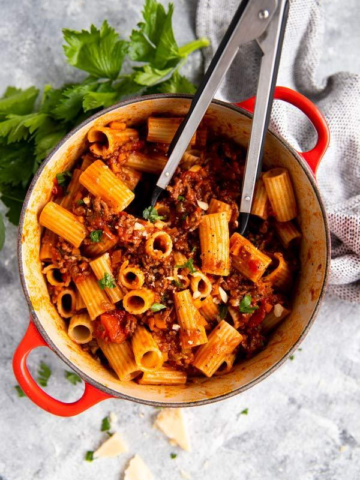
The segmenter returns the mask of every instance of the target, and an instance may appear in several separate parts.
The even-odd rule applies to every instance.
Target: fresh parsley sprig
[[[110,288],[115,288],[116,286],[115,280],[114,279],[112,275],[106,272],[103,277],[103,278],[98,281],[98,283],[101,289]]]
[[[252,313],[259,308],[257,305],[251,306],[252,299],[251,295],[245,295],[242,299],[239,306],[239,311],[242,313],[247,314]]]
[[[143,217],[145,220],[149,220],[152,223],[154,223],[158,221],[162,220],[165,218],[163,216],[159,216],[156,208],[152,206],[151,206],[143,210]]]
[[[75,385],[82,382],[81,378],[75,373],[70,371],[65,371],[65,377],[68,381],[74,385]]]
[[[150,308],[151,311],[153,312],[157,312],[167,308],[166,306],[160,303],[154,303]]]
[[[33,86],[23,90],[13,87],[8,87],[0,100],[0,197],[8,210],[6,215],[10,222],[17,226],[25,194],[33,176],[42,162],[62,138],[75,126],[97,111],[110,106],[125,97],[153,93],[195,93],[196,88],[190,81],[180,74],[179,70],[191,53],[209,45],[209,41],[203,38],[195,40],[183,46],[178,46],[173,32],[172,23],[174,8],[170,3],[167,10],[156,0],[145,0],[142,16],[142,20],[132,32],[129,39],[123,39],[105,20],[99,29],[92,24],[89,30],[76,31],[68,29],[63,29],[64,49],[67,64],[87,73],[87,77],[81,83],[70,83],[57,88],[46,84],[39,100],[39,90]],[[5,228],[3,220],[0,215],[0,250],[4,244]],[[65,183],[69,180],[69,176],[60,178],[59,184]],[[129,66],[123,73],[124,62]]]
[[[41,361],[40,366],[38,370],[38,383],[43,387],[47,387],[48,383],[48,379],[49,380],[52,373],[51,369],[50,368],[45,362]]]

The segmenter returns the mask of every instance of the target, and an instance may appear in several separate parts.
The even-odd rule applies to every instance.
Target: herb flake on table
[[[49,379],[50,379],[52,372],[50,368],[45,362],[41,361],[40,366],[38,370],[38,383],[43,387],[47,387]]]
[[[175,453],[170,453],[170,458],[173,459],[177,458],[177,454]]]
[[[94,451],[87,451],[85,456],[85,460],[89,462],[92,462],[94,459]]]
[[[240,412],[240,415],[248,415],[248,408],[246,408]]]
[[[19,398],[26,397],[26,395],[23,391],[21,387],[18,385],[17,385],[14,387],[16,391]]]
[[[107,416],[102,419],[101,427],[101,431],[104,432],[108,432],[111,428],[111,421],[109,416]]]
[[[75,373],[70,371],[65,371],[65,377],[68,381],[74,385],[75,385],[82,382],[81,378]]]

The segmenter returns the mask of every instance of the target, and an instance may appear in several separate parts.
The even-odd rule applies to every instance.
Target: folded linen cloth
[[[318,183],[326,206],[332,239],[332,259],[330,280],[328,290],[330,294],[351,302],[360,302],[360,75],[348,73],[338,73],[320,81],[317,77],[317,69],[321,59],[323,46],[324,18],[320,2],[316,0],[290,0],[290,12],[285,36],[277,85],[287,86],[296,90],[310,98],[320,109],[327,119],[331,135],[330,145],[322,161],[317,174]],[[255,41],[241,47],[217,95],[218,98],[231,102],[238,102],[255,95],[261,55]],[[239,4],[239,0],[199,0],[197,12],[196,27],[198,37],[207,36],[212,44],[205,52],[205,68],[207,67],[226,30],[235,11]],[[311,148],[316,139],[312,125],[298,111],[282,102],[274,102],[270,127],[297,149],[305,151]]]

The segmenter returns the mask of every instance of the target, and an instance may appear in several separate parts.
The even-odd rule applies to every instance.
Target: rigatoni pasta
[[[98,124],[89,131],[87,137],[89,146],[71,171],[58,173],[54,179],[53,196],[40,214],[40,223],[44,228],[40,249],[40,259],[50,298],[70,338],[122,382],[136,380],[138,389],[150,389],[160,385],[170,386],[169,391],[184,388],[200,375],[208,377],[229,374],[243,358],[250,358],[262,349],[281,321],[291,314],[291,295],[298,270],[301,233],[296,219],[298,211],[290,173],[286,169],[273,168],[262,173],[257,183],[248,228],[243,236],[238,233],[241,187],[246,155],[242,147],[212,131],[206,118],[201,124],[185,153],[169,185],[154,206],[145,203],[152,186],[168,161],[170,144],[183,118],[150,117],[145,125],[135,126],[115,117],[107,126]]]
[[[229,232],[227,216],[226,212],[219,212],[221,213],[210,214],[203,217],[199,227],[199,233],[201,249],[202,265],[202,272],[225,276],[229,275],[230,267],[229,244]]]

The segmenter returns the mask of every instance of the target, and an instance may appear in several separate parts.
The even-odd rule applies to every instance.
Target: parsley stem
[[[210,45],[210,41],[207,38],[203,37],[204,38],[197,39],[186,44],[181,47],[179,47],[179,54],[182,56],[187,56],[200,48],[206,47]]]

